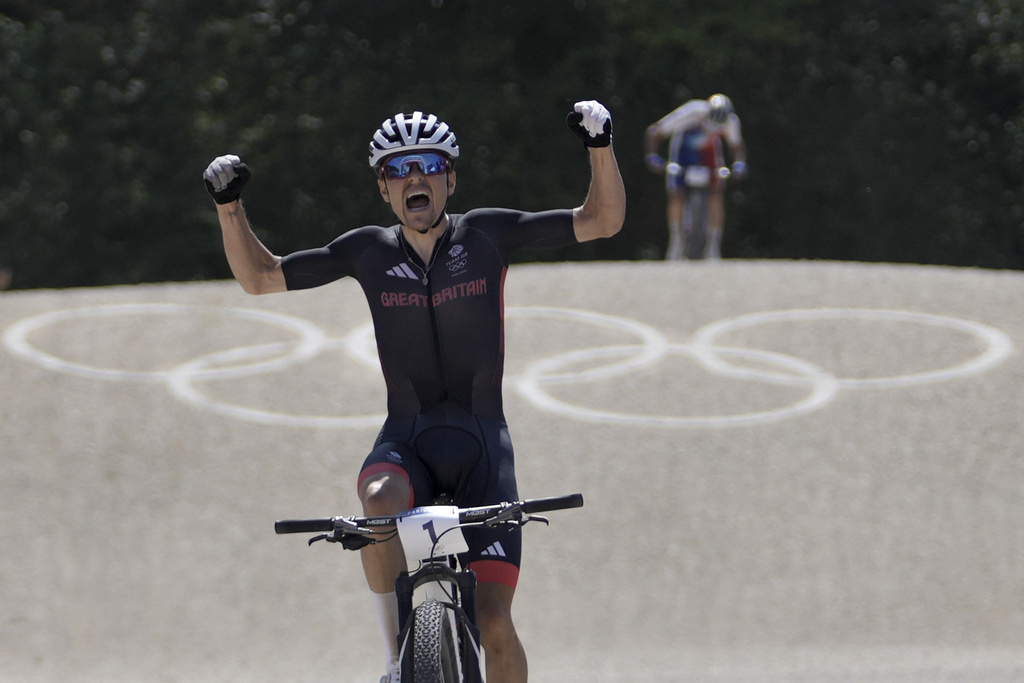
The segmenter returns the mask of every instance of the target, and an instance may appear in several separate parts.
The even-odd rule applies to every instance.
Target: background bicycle
[[[710,196],[713,174],[717,175],[719,183],[723,184],[730,176],[730,170],[726,167],[713,168],[700,165],[692,165],[684,167],[676,162],[666,163],[666,172],[669,176],[682,174],[685,186],[686,201],[682,225],[675,225],[671,234],[668,256],[669,260],[677,260],[680,255],[690,260],[695,260],[718,257],[718,245],[709,242]]]

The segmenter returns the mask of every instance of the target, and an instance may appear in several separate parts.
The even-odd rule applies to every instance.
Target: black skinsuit
[[[570,210],[529,213],[499,209],[479,209],[449,218],[449,227],[436,246],[430,264],[426,264],[405,244],[400,227],[367,226],[344,234],[323,248],[297,252],[284,258],[282,265],[289,290],[320,286],[346,276],[357,278],[369,303],[388,394],[388,415],[373,450],[364,462],[361,478],[382,470],[404,471],[413,487],[415,505],[430,504],[439,493],[453,494],[457,505],[470,506],[517,499],[513,453],[503,412],[501,386],[504,355],[504,280],[511,254],[522,248],[553,248],[576,243]],[[471,549],[464,561],[474,562],[481,581],[494,580],[514,584],[520,557],[521,543],[518,533],[473,531],[465,533]],[[496,567],[486,560],[495,560],[507,566]]]

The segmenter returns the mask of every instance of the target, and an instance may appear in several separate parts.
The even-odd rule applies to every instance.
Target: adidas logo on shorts
[[[495,542],[490,546],[482,552],[482,556],[506,557],[506,554],[500,542]]]

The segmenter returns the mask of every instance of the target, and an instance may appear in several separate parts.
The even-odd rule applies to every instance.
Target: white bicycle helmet
[[[716,94],[711,96],[708,100],[710,106],[709,115],[709,120],[713,125],[720,126],[724,125],[730,115],[734,113],[733,105],[730,99],[723,94]]]
[[[454,133],[446,123],[440,120],[433,114],[425,115],[417,110],[410,115],[400,113],[384,121],[374,134],[369,146],[369,165],[375,169],[385,157],[401,152],[421,150],[429,150],[439,152],[451,159],[459,157],[459,150]]]

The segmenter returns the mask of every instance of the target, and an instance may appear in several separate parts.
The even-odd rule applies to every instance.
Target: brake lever
[[[542,522],[546,525],[550,526],[550,522],[548,518],[540,515],[529,515],[521,522],[524,524],[531,521],[535,521]]]
[[[524,523],[522,515],[522,507],[519,505],[510,505],[500,510],[495,516],[483,522],[483,526],[488,527],[496,527],[506,525],[520,526]]]
[[[377,543],[379,540],[371,537],[372,532],[357,525],[349,519],[335,518],[335,529],[330,533],[321,534],[309,539],[308,546],[321,540],[330,543],[340,543],[343,548],[350,550],[358,550],[368,545]]]
[[[539,515],[529,515],[523,516],[521,506],[514,505],[503,510],[494,517],[484,522],[484,526],[489,527],[509,526],[520,527],[531,521],[538,521],[550,526],[549,518]]]

